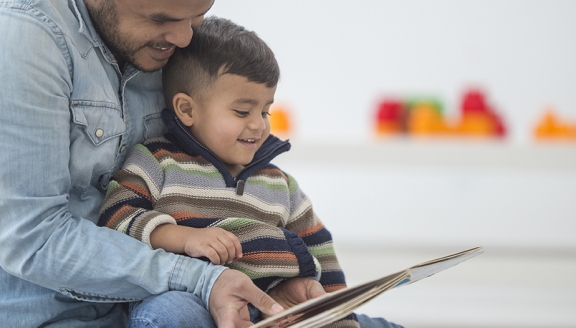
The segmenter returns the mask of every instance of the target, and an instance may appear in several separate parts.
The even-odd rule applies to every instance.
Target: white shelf
[[[373,140],[365,142],[310,143],[300,140],[292,141],[292,149],[279,157],[279,161],[300,161],[357,165],[437,167],[461,167],[525,169],[540,169],[576,171],[576,142],[541,142],[528,145],[520,145],[494,140],[419,139],[389,138],[391,139]]]
[[[576,249],[576,239],[573,234],[576,228],[576,145],[556,144],[519,146],[503,143],[479,141],[463,142],[431,140],[425,141],[391,140],[365,143],[311,144],[295,142],[290,152],[281,155],[273,162],[296,178],[304,191],[311,199],[318,214],[335,236],[346,242],[360,241],[370,244],[410,245],[419,244],[463,247],[480,245],[514,249]]]

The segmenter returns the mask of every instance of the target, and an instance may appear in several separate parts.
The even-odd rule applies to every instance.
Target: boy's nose
[[[255,130],[259,130],[261,131],[265,129],[266,127],[266,119],[262,117],[258,116],[255,116],[251,121],[250,119],[249,128]]]

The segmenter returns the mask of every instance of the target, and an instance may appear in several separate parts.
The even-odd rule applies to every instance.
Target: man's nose
[[[172,25],[170,31],[165,34],[165,41],[166,41],[180,48],[186,47],[190,42],[192,38],[193,34],[192,24],[191,20],[182,20],[184,21],[174,22]]]

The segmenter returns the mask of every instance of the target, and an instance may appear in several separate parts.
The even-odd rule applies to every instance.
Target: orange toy
[[[492,118],[486,113],[479,112],[477,113],[468,113],[463,115],[459,128],[459,132],[464,135],[473,136],[490,136],[494,135],[495,129],[495,125]]]
[[[411,135],[420,136],[427,136],[443,134],[447,131],[447,128],[443,121],[442,115],[440,113],[432,104],[423,102],[416,104],[411,108],[408,119],[407,126],[408,131]]]
[[[279,106],[275,106],[270,109],[270,114],[269,118],[271,129],[271,133],[281,135],[286,135],[290,133],[291,129],[291,124],[289,115],[288,111],[284,108]]]
[[[568,124],[561,121],[552,109],[548,109],[543,116],[536,126],[534,132],[536,139],[569,139],[576,140],[576,126],[571,126]]]

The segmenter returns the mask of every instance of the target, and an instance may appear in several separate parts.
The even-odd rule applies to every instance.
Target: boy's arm
[[[294,232],[256,220],[244,218],[188,218],[179,222],[180,224],[192,227],[217,227],[233,233],[240,241],[242,248],[242,258],[237,259],[228,265],[229,267],[243,272],[253,279],[254,283],[263,290],[267,291],[286,279],[293,277],[306,277],[318,279],[319,264],[311,254],[303,240]]]
[[[290,217],[288,222],[286,228],[298,234],[306,244],[310,252],[319,262],[321,266],[321,275],[320,282],[328,293],[346,287],[345,277],[337,259],[334,248],[331,234],[316,215],[313,210],[311,201],[302,191],[293,177],[287,174],[289,181],[291,196],[291,206]]]
[[[150,235],[150,240],[151,246],[155,249],[161,248],[169,252],[180,254],[185,254],[193,258],[206,257],[213,263],[222,265],[229,264],[234,260],[242,257],[242,250],[241,245],[237,237],[233,234],[225,230],[216,227],[202,228],[194,228],[180,225],[168,224],[163,224],[155,228]]]
[[[332,292],[346,287],[345,276],[339,264],[334,248],[331,234],[315,214],[310,200],[302,191],[295,180],[291,175],[287,174],[289,181],[289,186],[291,202],[291,206],[290,217],[288,222],[286,228],[295,232],[300,236],[307,246],[311,254],[319,261],[321,268],[321,274],[319,282],[326,292]],[[356,315],[353,313],[330,325],[330,327],[359,327],[357,320]],[[283,290],[294,293],[295,288],[292,286]],[[299,280],[293,285],[298,286],[307,285]],[[283,295],[274,295],[273,297],[278,300],[286,297]],[[299,296],[304,297],[305,294],[300,293]]]
[[[131,236],[147,244],[153,249],[161,248],[166,251],[178,254],[186,254],[192,257],[207,257],[213,264],[223,264],[230,263],[235,257],[241,257],[241,246],[237,238],[231,233],[219,228],[200,229],[178,225],[175,218],[178,214],[178,208],[174,208],[174,213],[167,213],[155,210],[157,203],[164,187],[164,173],[159,161],[147,146],[140,143],[131,150],[121,170],[117,171],[109,184],[106,196],[100,210],[99,225],[108,227]],[[197,228],[205,228],[205,225]]]
[[[127,234],[153,247],[163,248],[168,251],[184,253],[181,249],[181,240],[189,237],[185,229],[198,228],[220,228],[232,233],[239,239],[241,246],[239,250],[242,254],[242,258],[235,261],[228,266],[243,272],[253,279],[255,284],[263,290],[268,290],[286,278],[295,277],[317,277],[319,266],[308,250],[307,246],[296,233],[255,220],[243,218],[202,218],[183,215],[182,213],[162,213],[154,209],[164,182],[162,167],[145,145],[137,145],[130,152],[122,170],[115,173],[114,180],[110,182],[106,197],[101,208],[99,224]]]
[[[162,169],[159,163],[144,145],[137,144],[130,152],[121,170],[115,173],[109,184],[106,196],[100,209],[100,214],[98,225],[108,227],[131,236],[147,244],[153,248],[150,241],[150,234],[156,227],[165,224],[176,224],[176,220],[172,216],[154,210],[154,205],[159,196],[164,180]]]

